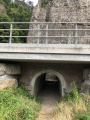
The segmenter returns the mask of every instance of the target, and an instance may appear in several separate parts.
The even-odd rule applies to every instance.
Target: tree
[[[0,14],[0,22],[12,22],[11,18],[7,15],[5,14]],[[0,35],[3,36],[9,36],[10,34],[10,30],[0,30]],[[0,36],[0,43],[9,43],[9,37],[7,38],[8,37],[3,37],[1,38]],[[10,29],[10,24],[6,24],[2,23],[4,24],[0,24],[0,29]],[[15,43],[20,42],[20,39],[16,38],[12,38],[12,42]],[[12,35],[18,36],[19,34],[19,32],[17,31],[13,31]],[[13,27],[18,28],[16,25]]]
[[[11,1],[12,0],[3,0],[6,5],[8,5]]]
[[[11,0],[2,0],[6,3],[5,4],[7,15],[10,19],[11,21],[18,22],[29,22],[31,17],[33,7],[29,7],[32,6],[31,3],[27,4],[26,5],[25,0],[21,1],[19,0],[15,0],[15,2],[11,2]],[[18,26],[19,29],[28,29],[29,28],[29,24],[16,24],[15,28],[16,27]],[[23,36],[27,36],[28,32],[28,30],[26,31],[22,30],[20,31],[16,31],[19,33],[19,37],[20,35]],[[18,41],[16,40],[18,42],[26,42],[26,38],[19,38]],[[15,42],[16,37],[14,40]]]

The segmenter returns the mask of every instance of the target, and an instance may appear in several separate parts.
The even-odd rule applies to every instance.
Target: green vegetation
[[[8,5],[7,7],[6,5],[6,8],[8,16],[10,16],[11,19],[16,22],[29,22],[30,20],[31,15],[31,11],[27,5],[25,3],[24,5],[18,2],[13,2],[15,3],[10,2]]]
[[[60,120],[58,119],[65,120],[90,120],[90,96],[87,94],[85,97],[85,99],[82,98],[80,92],[78,92],[78,90],[76,88],[75,86],[72,92],[73,93],[68,94],[67,96],[63,97],[57,105],[56,108],[51,114],[50,120]]]
[[[7,5],[12,1],[10,0],[4,0],[2,1],[6,4],[4,5]]]
[[[0,22],[11,22],[11,19],[8,15],[4,14],[0,14]],[[0,30],[0,35],[5,36],[9,36],[10,35],[10,31],[8,30]],[[0,24],[0,29],[5,29],[3,28],[7,29],[10,29],[10,24]],[[3,37],[2,39],[0,36],[0,42],[3,43],[8,43],[9,42],[9,38],[5,37],[7,38]],[[16,38],[13,38],[12,41],[12,43],[16,43],[21,42],[20,39]],[[13,31],[12,35],[14,36],[18,36],[19,34],[19,32],[17,31]],[[18,28],[18,26],[16,25],[12,26],[15,28]]]
[[[33,8],[31,3],[27,5],[24,1],[22,1],[16,0],[13,4],[13,2],[10,1],[12,0],[2,0],[2,2],[3,2],[6,9],[6,17],[5,14],[4,15],[0,14],[0,22],[12,22],[10,21],[17,22],[29,22],[30,20],[30,19],[32,12],[32,8]],[[27,29],[29,28],[29,24],[15,24],[16,25],[12,27],[14,28],[21,29]],[[17,31],[17,34],[14,30],[13,33],[15,36],[17,35],[18,36],[27,36],[28,32],[28,29],[27,31],[21,30],[22,31]],[[16,42],[24,43],[26,42],[26,38],[16,38],[11,41],[13,42],[18,43]],[[8,42],[8,38],[4,40],[4,38],[0,40],[0,42]],[[0,35],[4,35],[8,36],[7,35],[6,31],[3,31],[5,32]],[[3,26],[5,27],[1,27],[0,25],[1,29],[5,29],[6,28],[7,30],[7,27]],[[8,30],[7,32],[10,34]],[[8,17],[9,19],[6,18]],[[3,17],[5,16],[5,18]]]
[[[0,0],[0,4],[3,4],[4,6],[4,1],[2,0]]]
[[[48,0],[41,0],[40,3],[41,3],[41,7],[44,8],[48,5]]]
[[[48,5],[51,6],[52,4],[52,0],[40,0],[41,6],[43,8],[47,7]]]
[[[14,87],[1,90],[0,93],[0,120],[35,120],[35,119],[37,116],[40,109],[40,103],[41,103],[39,99],[36,99],[28,93],[25,89],[24,85],[22,84],[20,84],[18,88],[14,88]]]
[[[76,118],[72,120],[90,120],[90,114],[87,110],[87,112],[81,113],[76,113],[75,117]]]

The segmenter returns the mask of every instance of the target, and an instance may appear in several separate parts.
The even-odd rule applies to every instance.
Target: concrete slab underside
[[[65,54],[38,54],[40,53],[36,54],[35,53],[29,54],[15,53],[0,53],[0,60],[9,60],[24,61],[49,61],[53,62],[51,61],[58,62],[90,62],[90,55],[79,55],[67,54],[69,55]]]

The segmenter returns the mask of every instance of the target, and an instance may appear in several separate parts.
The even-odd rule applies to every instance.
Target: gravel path
[[[48,120],[51,112],[52,112],[55,106],[55,105],[59,99],[59,92],[57,91],[53,88],[54,86],[51,88],[47,87],[40,95],[40,96],[42,99],[42,107],[40,112],[39,115],[36,120]]]

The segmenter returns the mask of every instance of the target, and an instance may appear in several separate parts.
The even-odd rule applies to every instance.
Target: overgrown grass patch
[[[0,120],[33,120],[37,117],[38,113],[40,110],[40,105],[41,101],[40,99],[36,99],[28,93],[25,89],[24,85],[22,84],[20,84],[18,88],[13,88],[15,87],[9,88],[7,88],[0,91]]]
[[[85,97],[85,98],[84,100],[81,96],[81,93],[79,92],[75,86],[74,87],[74,88],[72,92],[72,93],[69,94],[62,98],[56,106],[56,109],[52,112],[50,116],[50,120],[90,120],[90,96],[88,93]]]

